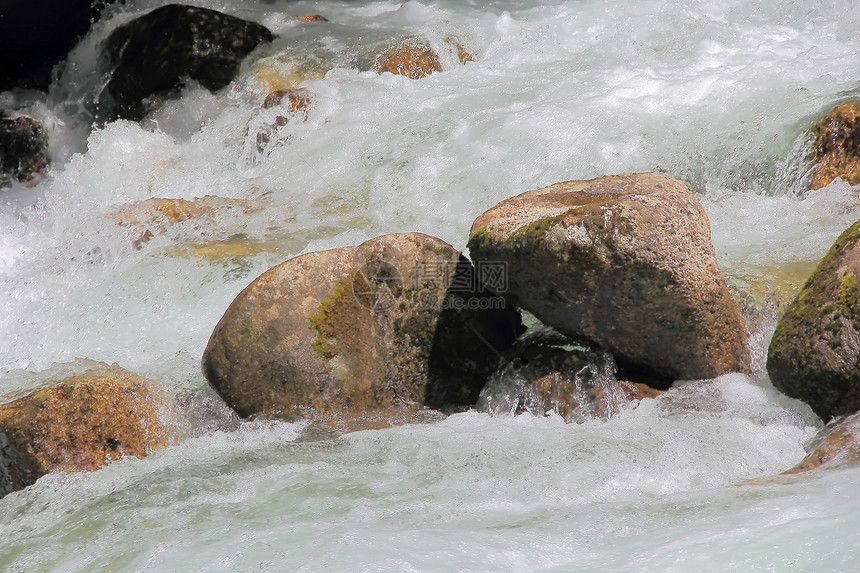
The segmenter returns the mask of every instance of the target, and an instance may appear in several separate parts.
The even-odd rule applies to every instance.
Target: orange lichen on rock
[[[306,119],[307,115],[307,108],[312,100],[311,94],[307,89],[301,88],[286,88],[272,91],[267,96],[263,104],[263,108],[267,109],[280,105],[284,105],[291,114],[303,114]]]
[[[389,72],[395,74],[405,76],[411,79],[419,79],[428,76],[432,73],[442,71],[443,69],[440,59],[430,46],[422,42],[413,42],[396,48],[380,56],[377,60],[374,69],[377,73]]]
[[[236,211],[245,214],[261,211],[265,206],[257,201],[241,199],[233,199],[214,196],[206,196],[192,200],[165,198],[153,198],[124,205],[112,213],[113,218],[122,226],[140,230],[139,236],[133,242],[136,248],[159,232],[163,232],[167,227],[187,220],[213,216],[219,212]]]
[[[826,186],[839,177],[851,185],[860,184],[860,101],[849,101],[835,107],[824,117],[819,120],[810,130],[815,139],[809,158],[813,164],[811,189],[816,190]]]
[[[327,18],[319,14],[308,14],[304,15],[296,15],[295,18],[300,21],[307,22],[328,22]]]
[[[30,485],[43,475],[54,472],[73,472],[98,469],[107,463],[129,456],[141,457],[176,440],[175,431],[162,422],[171,405],[169,399],[158,391],[150,381],[118,367],[106,366],[101,369],[71,377],[0,406],[0,496]]]

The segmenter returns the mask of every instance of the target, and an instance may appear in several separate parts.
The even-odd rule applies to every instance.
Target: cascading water
[[[4,570],[243,571],[441,571],[628,570],[651,571],[763,570],[850,571],[860,552],[860,469],[847,469],[775,483],[741,483],[783,472],[799,461],[821,423],[805,405],[777,394],[762,371],[779,301],[792,293],[840,232],[859,217],[857,191],[842,182],[805,194],[804,129],[823,111],[860,92],[860,5],[845,0],[821,3],[646,0],[633,4],[612,0],[493,2],[456,1],[189,1],[262,23],[280,36],[245,63],[234,83],[214,95],[193,82],[138,123],[118,121],[93,129],[91,103],[105,81],[97,66],[98,44],[116,27],[167,1],[129,0],[109,9],[60,70],[47,98],[32,94],[0,94],[0,102],[44,121],[50,130],[53,166],[41,184],[0,190],[0,393],[8,397],[40,383],[49,367],[81,358],[121,364],[184,397],[196,425],[191,439],[140,460],[128,459],[92,473],[49,476],[0,500],[0,565]],[[304,425],[269,421],[238,422],[215,400],[200,372],[199,359],[213,328],[234,296],[265,269],[298,253],[357,243],[384,232],[423,231],[463,248],[473,219],[503,198],[560,181],[651,169],[665,171],[691,186],[709,213],[716,252],[750,322],[755,375],[678,383],[671,394],[621,410],[608,419],[566,424],[559,416],[458,414],[439,422],[348,434],[332,440],[303,441]],[[421,36],[440,54],[444,70],[419,80],[372,71],[373,55],[391,39]],[[163,216],[140,223],[128,206],[153,198],[192,199],[210,196],[242,201],[175,222]],[[295,74],[310,94],[306,121],[276,122],[279,107],[263,108],[269,80]],[[291,15],[321,13],[328,23],[302,23]],[[461,66],[452,37],[474,56]]]

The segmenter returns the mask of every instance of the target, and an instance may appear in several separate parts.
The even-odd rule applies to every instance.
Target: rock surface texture
[[[0,187],[8,185],[14,181],[27,184],[37,182],[40,174],[44,172],[49,163],[47,130],[41,121],[25,116],[10,118],[0,112]]]
[[[663,392],[640,383],[618,380],[615,362],[608,352],[563,346],[567,341],[555,341],[538,338],[523,338],[505,353],[506,363],[496,371],[482,390],[476,408],[495,414],[518,414],[526,412],[539,417],[553,411],[567,422],[582,423],[593,419],[607,420],[643,398],[655,398]]]
[[[722,277],[710,239],[709,219],[697,199],[682,183],[660,173],[639,173],[560,183],[508,199],[482,214],[473,224],[468,245],[475,264],[496,262],[508,265],[505,298],[571,338],[585,338],[609,350],[621,364],[672,379],[711,378],[728,371],[749,371],[749,360],[744,323]]]
[[[860,272],[860,220],[840,236],[820,263],[778,323],[768,351],[767,370],[775,387],[787,395],[805,401],[825,422],[835,415],[848,414],[860,411],[860,308],[860,287],[857,280]]]
[[[459,253],[443,241],[420,233],[385,235],[359,245],[303,255],[284,262],[261,275],[235,299],[215,329],[203,357],[203,368],[208,381],[243,418],[255,414],[274,415],[292,419],[317,414],[379,412],[399,407],[412,408],[423,405],[429,379],[436,379],[430,369],[430,356],[434,348],[442,344],[436,337],[438,322],[458,267]],[[460,334],[475,337],[472,324],[461,324]],[[513,325],[509,325],[511,343],[516,334]],[[437,389],[436,395],[447,396],[449,392]],[[479,390],[484,380],[473,380]]]
[[[123,119],[140,120],[148,111],[144,100],[155,95],[162,95],[177,88],[186,76],[212,91],[218,90],[231,82],[244,58],[260,44],[274,40],[273,34],[263,26],[212,10],[190,6],[169,5],[156,9],[114,30],[104,43],[103,55],[112,74],[99,99],[98,116],[104,120]]]
[[[797,466],[785,472],[787,474],[794,474],[812,470],[821,467],[830,469],[860,464],[860,412],[839,420],[835,420],[823,429],[813,441],[812,450]]]
[[[860,101],[849,101],[835,107],[811,128],[811,133],[814,138],[810,159],[813,165],[811,189],[815,190],[824,187],[839,177],[851,185],[860,184]]]
[[[118,367],[106,367],[102,369],[66,379],[0,406],[0,496],[30,485],[43,475],[54,472],[73,472],[98,469],[108,462],[127,456],[140,457],[171,442],[174,436],[169,424],[163,424],[163,413],[168,411],[169,403],[153,386],[151,382]]]

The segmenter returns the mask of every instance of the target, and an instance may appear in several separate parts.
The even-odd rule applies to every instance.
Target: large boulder
[[[6,186],[15,181],[26,184],[36,183],[49,164],[47,131],[43,123],[38,120],[25,116],[11,118],[0,112],[0,187]]]
[[[420,233],[385,235],[359,245],[306,254],[284,262],[261,275],[234,300],[215,329],[203,356],[203,370],[212,387],[243,417],[258,414],[279,416],[291,419],[319,414],[344,413],[351,415],[423,406],[429,385],[440,403],[462,392],[460,388],[450,392],[437,386],[448,383],[459,385],[461,378],[450,383],[430,370],[432,350],[446,341],[435,340],[440,317],[451,290],[455,290],[460,253],[443,241]],[[480,336],[488,327],[462,322],[456,332],[458,342]],[[471,374],[473,388],[464,393],[474,397],[495,364],[480,377],[464,363],[462,377]],[[500,309],[509,316],[507,346],[515,339],[518,315],[511,310]],[[484,347],[481,352],[494,357],[505,348]],[[488,309],[475,319],[492,321],[495,312]]]
[[[860,295],[857,278],[860,274],[860,220],[840,236],[820,263],[777,324],[768,352],[767,369],[774,386],[787,395],[805,401],[825,421],[837,415],[860,411]]]
[[[174,441],[175,431],[169,422],[171,403],[151,382],[116,366],[104,365],[89,372],[63,379],[6,404],[0,405],[0,496],[30,485],[43,475],[54,472],[73,472],[98,469],[108,462],[127,456],[141,457]]]
[[[711,378],[729,371],[749,371],[749,357],[743,320],[727,289],[711,243],[708,217],[695,196],[679,181],[658,173],[639,173],[560,183],[513,197],[488,210],[473,223],[468,246],[476,265],[493,261],[507,266],[507,281],[501,294],[513,304],[533,313],[541,321],[574,338],[585,338],[611,351],[620,365],[671,379]]]
[[[156,9],[114,30],[106,40],[103,49],[103,56],[112,72],[111,78],[100,95],[98,115],[101,119],[110,120],[119,118],[139,120],[147,113],[146,98],[175,90],[187,76],[213,92],[229,84],[236,74],[243,59],[260,44],[274,40],[273,34],[264,26],[208,9],[181,5],[168,5]]]
[[[814,139],[809,158],[813,166],[810,188],[814,190],[824,187],[839,177],[851,185],[860,184],[860,101],[850,101],[838,105],[816,122],[810,131]]]

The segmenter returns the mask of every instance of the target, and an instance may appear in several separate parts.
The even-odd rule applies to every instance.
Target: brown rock
[[[357,247],[347,247],[298,256],[274,267],[259,277],[235,299],[215,329],[203,357],[203,368],[208,381],[243,418],[254,414],[277,415],[292,419],[317,413],[325,415],[342,412],[351,415],[422,405],[429,377],[429,360],[439,317],[458,264],[459,253],[443,241],[419,233],[380,236]],[[467,333],[471,325],[462,325]]]
[[[300,21],[307,22],[327,22],[328,20],[324,16],[317,14],[310,14],[308,15],[296,15],[295,18]]]
[[[552,410],[567,422],[581,423],[593,419],[607,420],[641,399],[658,397],[663,391],[643,383],[616,379],[617,368],[611,355],[607,352],[575,346],[562,337],[556,339],[540,332],[535,336],[526,336],[505,353],[506,362],[491,377],[478,399],[477,408],[498,414],[503,413],[519,414],[525,412],[541,417]]]
[[[413,40],[406,44],[397,47],[381,55],[377,60],[374,69],[377,73],[387,72],[408,77],[412,79],[420,79],[443,70],[442,64],[438,56],[426,42]]]
[[[105,365],[99,369],[65,379],[0,406],[0,496],[25,487],[51,472],[73,472],[98,469],[107,463],[128,456],[142,457],[154,450],[169,444],[175,439],[174,431],[162,423],[162,415],[170,405],[167,399],[147,380],[118,367]]]
[[[813,165],[811,189],[815,190],[824,187],[839,177],[851,185],[860,184],[860,101],[849,101],[835,107],[824,117],[819,120],[811,129],[814,141],[809,158]]]
[[[164,198],[153,198],[124,205],[113,212],[112,217],[122,226],[134,229],[136,237],[133,242],[137,248],[156,234],[163,232],[167,228],[178,223],[192,219],[210,218],[220,213],[236,212],[244,214],[258,212],[264,209],[265,205],[259,201],[226,198],[214,196],[206,196],[192,200]]]
[[[860,307],[860,289],[857,278],[860,274],[860,220],[840,236],[820,263],[777,324],[768,352],[767,371],[775,387],[787,395],[805,401],[825,422],[834,416],[860,411]]]
[[[796,474],[822,467],[827,468],[835,468],[858,464],[860,460],[860,412],[839,420],[835,420],[823,429],[819,433],[813,441],[812,451],[795,467],[785,472],[785,474]]]
[[[612,352],[618,362],[673,379],[711,378],[726,372],[750,370],[744,323],[721,274],[711,242],[708,217],[695,196],[681,182],[655,172],[560,183],[508,199],[481,215],[472,226],[469,243],[470,253],[477,264],[494,261],[506,264],[508,281],[502,296],[568,336],[587,339]]]
[[[256,145],[258,152],[262,152],[274,135],[277,129],[287,124],[293,117],[301,121],[306,121],[308,117],[308,107],[312,100],[311,92],[303,88],[278,89],[268,94],[262,106],[265,110],[279,105],[286,111],[286,115],[277,115],[272,124],[267,125],[256,134]]]

